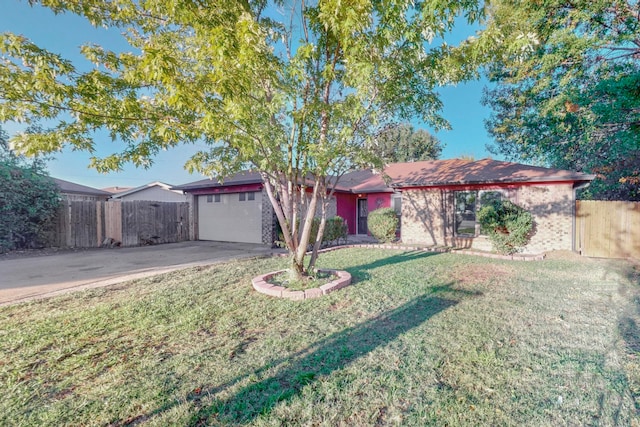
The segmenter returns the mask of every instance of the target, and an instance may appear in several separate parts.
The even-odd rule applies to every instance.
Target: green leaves
[[[529,241],[533,227],[533,218],[530,212],[515,204],[507,200],[491,200],[483,205],[483,206],[478,212],[477,219],[481,226],[482,233],[486,233],[491,241],[494,249],[500,253],[509,255],[516,253],[524,247]]]
[[[386,162],[390,163],[395,162],[410,162],[424,160],[434,160],[438,158],[442,151],[442,146],[440,141],[428,132],[421,129],[416,130],[410,125],[406,124],[402,124],[397,126],[391,126],[383,130],[375,139],[375,150],[380,157]]]
[[[15,249],[35,247],[44,242],[52,220],[56,213],[59,205],[58,189],[54,182],[47,176],[42,159],[36,159],[30,162],[14,153],[8,148],[7,135],[0,127],[0,253]]]
[[[102,0],[42,0],[38,2],[57,13],[70,12],[84,17],[94,25],[119,28],[132,49],[128,52],[112,52],[106,46],[86,45],[80,51],[94,66],[83,70],[19,37],[6,34],[0,48],[8,60],[0,64],[0,119],[56,125],[40,132],[18,136],[14,141],[21,151],[32,154],[59,150],[65,146],[93,152],[97,146],[115,142],[112,155],[92,159],[91,167],[104,171],[120,169],[127,161],[147,168],[158,151],[191,142],[206,146],[185,165],[188,169],[219,178],[244,168],[254,168],[268,178],[267,188],[281,225],[296,224],[305,190],[299,186],[307,176],[315,179],[314,196],[325,201],[332,188],[322,186],[356,166],[382,166],[383,159],[372,149],[371,139],[390,124],[417,119],[438,128],[448,126],[440,115],[441,105],[435,87],[475,77],[482,44],[471,40],[456,48],[439,41],[452,27],[456,16],[465,15],[470,22],[483,17],[483,7],[476,1],[441,0],[433,2],[354,0],[321,0],[309,3],[258,0],[254,1]],[[307,247],[309,234],[303,222],[300,237],[296,229],[284,237],[291,252]],[[314,212],[316,199],[312,199],[308,212]],[[304,250],[298,257],[298,265],[303,266]]]
[[[502,35],[504,43],[496,49],[490,72],[497,85],[486,94],[485,102],[495,110],[487,125],[496,142],[493,150],[512,159],[545,163],[551,166],[599,174],[598,178],[583,196],[606,199],[640,200],[640,192],[628,183],[636,181],[640,148],[640,134],[636,125],[640,119],[640,98],[636,90],[639,76],[640,32],[637,17],[640,10],[637,3],[626,0],[565,2],[550,0],[541,5],[526,2],[500,1],[492,4],[488,32]]]

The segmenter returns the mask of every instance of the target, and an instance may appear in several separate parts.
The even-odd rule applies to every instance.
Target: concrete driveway
[[[0,259],[0,306],[37,298],[47,297],[70,291],[110,285],[132,279],[150,276],[189,267],[212,264],[226,260],[270,255],[273,250],[265,245],[204,241],[192,241],[179,243],[130,248],[96,249],[63,252],[49,255],[9,259]]]

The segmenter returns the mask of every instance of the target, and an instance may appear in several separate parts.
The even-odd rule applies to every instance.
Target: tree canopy
[[[47,175],[43,160],[38,158],[30,161],[12,151],[8,144],[8,135],[0,126],[0,253],[11,250],[35,247],[43,243],[59,204],[59,194],[58,187]]]
[[[503,42],[490,69],[490,75],[495,84],[494,88],[486,92],[484,102],[494,110],[486,125],[495,140],[493,150],[510,158],[593,173],[598,177],[583,196],[588,198],[640,200],[640,7],[636,1],[626,0],[549,0],[534,2],[499,0],[491,4],[487,33],[498,34]]]
[[[402,124],[388,127],[382,130],[380,134],[375,138],[374,147],[375,152],[387,163],[396,162],[411,162],[423,160],[433,160],[438,159],[442,151],[442,144],[437,138],[424,129],[415,129],[411,124]]]
[[[14,120],[29,123],[56,123],[38,133],[20,135],[12,140],[19,150],[30,154],[60,150],[64,146],[90,151],[96,148],[98,131],[106,131],[115,143],[113,155],[92,159],[92,166],[101,171],[117,170],[126,162],[148,167],[158,151],[193,142],[208,143],[208,149],[198,152],[187,164],[188,169],[219,178],[247,167],[261,172],[296,270],[301,271],[318,199],[324,208],[337,178],[356,165],[380,163],[372,148],[373,136],[390,124],[417,119],[436,128],[447,127],[435,87],[460,81],[475,75],[473,54],[462,64],[463,53],[474,49],[477,43],[466,42],[457,48],[442,41],[459,15],[471,23],[482,17],[483,9],[476,1],[415,2],[411,1],[331,0],[282,2],[262,0],[232,1],[112,0],[32,0],[58,13],[69,12],[83,16],[96,26],[119,27],[132,49],[126,52],[113,52],[100,45],[83,45],[80,52],[95,65],[90,71],[83,71],[57,53],[47,51],[19,35],[6,33],[0,36],[0,120]],[[307,189],[306,178],[311,177],[314,184]],[[317,242],[322,240],[322,225]]]

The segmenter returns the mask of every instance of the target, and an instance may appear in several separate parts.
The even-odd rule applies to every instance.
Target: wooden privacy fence
[[[50,239],[50,246],[87,248],[101,246],[105,241],[112,242],[119,242],[123,246],[136,246],[150,244],[171,243],[189,240],[189,204],[185,202],[124,201],[63,201],[55,221],[54,231]]]
[[[576,218],[575,237],[576,247],[583,255],[593,257],[616,258],[627,258],[631,257],[640,259],[640,202],[606,201],[576,201]]]

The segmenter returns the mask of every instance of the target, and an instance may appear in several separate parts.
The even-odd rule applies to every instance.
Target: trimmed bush
[[[323,236],[323,242],[332,242],[339,243],[340,240],[345,240],[346,243],[348,232],[348,227],[346,222],[343,218],[339,216],[334,216],[336,217],[328,218],[327,220]]]
[[[337,244],[342,240],[346,241],[348,233],[348,227],[346,222],[341,216],[334,216],[336,217],[327,218],[322,241],[323,245],[332,244],[330,243]],[[313,218],[309,242],[309,247],[312,247],[316,239],[320,224],[320,218]],[[278,239],[275,243],[277,246],[284,247],[284,237],[278,223]],[[300,222],[298,220],[298,228]]]
[[[390,208],[380,208],[370,212],[367,219],[369,232],[380,242],[384,243],[393,242],[396,238],[396,232],[398,225],[398,219],[395,210],[389,207]]]
[[[491,242],[494,250],[502,254],[509,255],[519,252],[529,241],[533,228],[533,218],[531,214],[523,208],[507,200],[492,200],[478,211],[477,219],[481,226],[481,232],[487,235]]]

